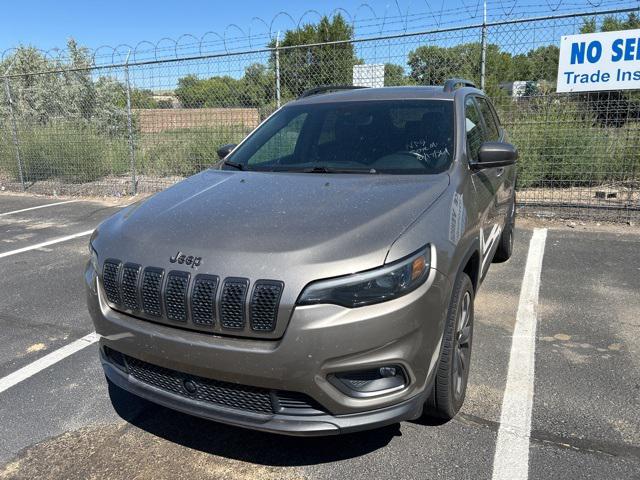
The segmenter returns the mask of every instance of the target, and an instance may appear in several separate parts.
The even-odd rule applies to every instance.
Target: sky
[[[65,46],[67,37],[74,37],[80,44],[93,48],[105,44],[114,46],[122,43],[135,44],[143,40],[155,42],[164,37],[176,38],[185,33],[189,33],[200,36],[208,31],[223,31],[227,25],[235,23],[245,30],[253,24],[253,29],[264,28],[257,21],[251,22],[253,17],[261,17],[268,22],[280,11],[286,11],[297,19],[308,9],[315,9],[325,14],[339,7],[354,13],[363,0],[326,0],[320,1],[298,0],[257,0],[215,1],[193,0],[172,1],[160,0],[111,0],[107,1],[81,0],[35,1],[31,0],[7,1],[1,7],[0,34],[0,51],[21,44],[33,45],[45,50]],[[388,2],[372,0],[368,2],[383,14]]]
[[[211,30],[223,34],[227,26],[235,23],[245,30],[265,31],[264,26],[252,18],[261,17],[268,23],[279,11],[285,11],[297,20],[307,10],[314,9],[323,14],[342,8],[361,19],[374,18],[369,6],[375,11],[375,17],[397,16],[399,11],[415,15],[420,12],[423,16],[419,24],[412,25],[408,30],[436,28],[454,20],[453,16],[464,19],[466,24],[479,22],[482,9],[477,7],[481,0],[238,0],[234,1],[176,0],[47,0],[5,0],[0,7],[0,54],[7,49],[20,45],[32,45],[44,50],[65,46],[68,37],[73,37],[82,45],[94,49],[102,45],[136,44],[144,40],[156,42],[164,37],[177,38],[186,32],[199,37]],[[551,13],[549,5],[560,5],[559,11],[581,3],[589,9],[592,3],[604,7],[632,3],[628,0],[547,0],[547,4],[539,0],[487,0],[489,12],[500,17],[524,9],[529,14]],[[284,27],[291,22],[281,15],[278,19]],[[310,13],[305,19],[312,21],[318,16]],[[429,16],[425,16],[427,12],[434,12]],[[361,5],[366,1],[368,8]]]

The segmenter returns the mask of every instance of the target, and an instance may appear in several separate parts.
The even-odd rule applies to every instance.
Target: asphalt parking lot
[[[640,230],[636,227],[543,225],[521,220],[518,227],[514,256],[508,263],[493,265],[476,299],[476,322],[470,383],[463,411],[453,421],[439,426],[410,421],[369,432],[337,437],[305,439],[278,436],[226,426],[183,415],[143,401],[133,401],[107,389],[92,338],[79,341],[93,331],[85,305],[82,272],[87,256],[88,232],[121,206],[98,202],[60,200],[0,194],[0,478],[134,478],[139,479],[192,478],[269,479],[273,478],[428,479],[548,478],[640,479]],[[533,284],[523,278],[530,267],[533,245],[540,247],[541,268]],[[50,354],[72,344],[78,350],[52,363]],[[531,334],[530,357],[515,347]],[[535,331],[521,330],[521,318],[534,318]],[[520,289],[538,287],[532,297]]]

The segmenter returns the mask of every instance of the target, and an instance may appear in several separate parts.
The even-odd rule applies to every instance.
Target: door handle
[[[504,172],[504,167],[498,167],[496,170],[496,177],[500,177]]]

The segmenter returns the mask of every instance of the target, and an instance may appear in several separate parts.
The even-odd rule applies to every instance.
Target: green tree
[[[280,61],[281,83],[283,90],[283,96],[298,96],[307,89],[319,85],[351,84],[353,64],[359,63],[352,43],[339,43],[338,44],[293,48],[285,48],[279,51]],[[349,40],[353,38],[353,29],[339,13],[330,19],[324,15],[318,24],[307,24],[296,29],[288,30],[280,43],[280,47],[288,47]],[[271,53],[270,68],[275,71],[275,53]],[[274,49],[276,41],[272,41],[268,46]]]
[[[384,67],[384,86],[397,86],[410,85],[416,82],[409,76],[405,75],[405,69],[400,65],[390,63],[386,63]]]
[[[126,112],[124,108],[125,89],[122,84],[106,77],[94,78],[90,69],[91,57],[87,49],[79,45],[71,38],[67,44],[67,55],[63,58],[54,60],[47,58],[39,51],[31,47],[20,47],[0,64],[0,70],[4,71],[12,64],[10,85],[14,111],[20,122],[26,125],[44,125],[54,121],[60,122],[67,121],[90,123],[98,131],[113,133],[120,133],[126,130]],[[0,102],[0,114],[6,114],[6,102]]]
[[[256,63],[249,66],[245,69],[245,73],[239,85],[242,104],[248,107],[260,107],[274,102],[275,98],[275,73],[262,64]]]
[[[607,16],[603,19],[600,30],[602,32],[607,32],[625,30],[640,28],[640,19],[636,13],[632,12],[627,15],[626,19],[617,18],[614,16]],[[598,32],[595,18],[590,18],[583,20],[583,24],[580,29],[580,33],[584,34],[589,33],[594,33]]]
[[[424,85],[443,85],[446,79],[457,77],[465,78],[479,83],[481,66],[481,43],[468,43],[452,47],[422,46],[409,53],[408,64],[411,70],[410,76],[416,83]],[[500,82],[510,80],[511,64],[511,55],[500,50],[497,45],[488,44],[486,54],[486,86],[496,86]]]
[[[547,45],[530,51],[525,54],[520,54],[513,57],[511,62],[512,68],[509,80],[515,80],[538,81],[545,80],[551,82],[556,82],[559,57],[559,48],[554,45]]]
[[[264,65],[256,63],[246,67],[244,76],[238,80],[229,76],[216,76],[206,79],[201,79],[194,75],[188,75],[179,79],[175,94],[184,108],[222,107],[260,107],[273,101],[275,97],[275,75]]]
[[[184,108],[222,107],[229,107],[242,105],[239,99],[240,95],[240,81],[229,76],[216,76],[206,79],[201,79],[194,75],[188,75],[178,80],[178,86],[175,91],[176,96]]]

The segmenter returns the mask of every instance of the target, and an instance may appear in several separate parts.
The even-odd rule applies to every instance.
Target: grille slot
[[[224,281],[221,298],[221,323],[224,328],[231,329],[243,329],[245,324],[245,306],[247,291],[249,283],[248,279],[236,278],[228,278]]]
[[[122,305],[127,309],[134,311],[139,310],[138,289],[139,272],[141,268],[140,265],[128,263],[124,265],[123,270],[121,284]]]
[[[306,394],[296,392],[278,391],[276,394],[278,406],[278,411],[288,414],[309,415],[326,413],[319,404]]]
[[[257,331],[269,332],[274,330],[275,328],[279,304],[284,284],[282,282],[270,280],[258,280],[254,286],[250,306],[250,322],[252,330]]]
[[[172,271],[168,273],[165,291],[165,310],[168,319],[182,322],[186,322],[187,316],[186,296],[190,277],[189,273],[178,271]]]
[[[119,276],[121,265],[121,261],[109,259],[104,262],[103,271],[103,285],[107,298],[108,302],[117,305],[121,304],[119,285]]]
[[[193,323],[198,325],[211,326],[215,324],[215,301],[218,284],[218,277],[209,275],[200,274],[196,276],[194,283],[193,290],[191,294],[191,315]]]
[[[152,267],[148,267],[144,269],[141,292],[143,311],[147,314],[152,316],[159,317],[162,315],[161,298],[161,291],[164,272],[162,269]]]
[[[136,379],[166,391],[185,397],[229,408],[264,414],[274,414],[272,403],[270,390],[214,380],[197,376],[193,376],[180,372],[151,364],[125,355],[130,372]],[[187,391],[184,384],[186,380],[190,380],[196,387],[193,393]]]

